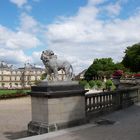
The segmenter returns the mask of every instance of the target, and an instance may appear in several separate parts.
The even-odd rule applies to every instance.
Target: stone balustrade
[[[115,110],[124,108],[129,106],[135,103],[136,102],[140,101],[140,86],[134,86],[136,87],[125,88],[110,92],[92,93],[85,96],[86,100],[86,115],[89,116],[96,116],[110,111],[114,111]]]

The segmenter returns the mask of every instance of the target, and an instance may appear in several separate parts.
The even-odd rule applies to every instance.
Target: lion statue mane
[[[41,58],[42,61],[45,66],[47,75],[47,80],[56,81],[60,80],[59,79],[58,71],[62,69],[65,73],[65,79],[63,80],[67,81],[72,79],[73,75],[73,70],[72,66],[69,62],[65,60],[61,60],[57,59],[57,57],[52,50],[44,50],[46,51],[42,51]]]

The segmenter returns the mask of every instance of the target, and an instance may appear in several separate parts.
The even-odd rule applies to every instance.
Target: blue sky
[[[69,16],[75,14],[78,10],[79,6],[83,6],[85,5],[87,1],[85,0],[40,0],[36,2],[32,0],[29,0],[28,3],[32,8],[33,9],[27,12],[27,13],[32,16],[37,20],[44,24],[48,24],[52,22],[58,16]],[[25,8],[17,8],[17,6],[16,5],[11,3],[10,0],[1,0],[0,8],[2,12],[0,14],[0,22],[6,26],[10,27],[11,28],[15,28],[16,25],[18,25],[18,18],[22,12],[24,12]],[[7,19],[4,18],[7,17]]]
[[[140,1],[138,0],[1,0],[0,3],[0,59],[12,64],[18,65],[22,65],[26,62],[34,63],[38,65],[42,65],[40,58],[41,51],[48,49],[52,49],[61,59],[65,58],[71,62],[74,67],[75,72],[77,73],[88,67],[92,62],[96,58],[108,57],[112,57],[115,62],[121,61],[124,55],[124,51],[126,47],[134,44],[140,42]]]

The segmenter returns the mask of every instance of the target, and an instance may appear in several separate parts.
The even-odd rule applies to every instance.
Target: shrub
[[[84,88],[88,82],[86,80],[82,80],[78,82],[80,83],[79,84],[83,86]]]
[[[88,82],[87,83],[85,86],[85,89],[90,89],[90,86]]]
[[[110,90],[113,85],[113,82],[111,80],[107,80],[105,84],[106,85],[106,89]]]
[[[102,87],[102,81],[98,80],[96,82],[97,87],[100,88]]]
[[[114,85],[112,84],[114,83],[110,80],[107,80],[105,84],[106,84],[107,87],[110,86]]]
[[[89,81],[89,85],[91,89],[92,88],[96,85],[96,82],[93,80]]]

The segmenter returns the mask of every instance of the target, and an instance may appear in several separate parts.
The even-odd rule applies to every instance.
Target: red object
[[[123,75],[123,71],[121,70],[117,70],[113,73],[113,77],[118,77],[119,75],[119,77]]]
[[[134,74],[134,77],[140,77],[140,76],[139,72],[138,74]]]

